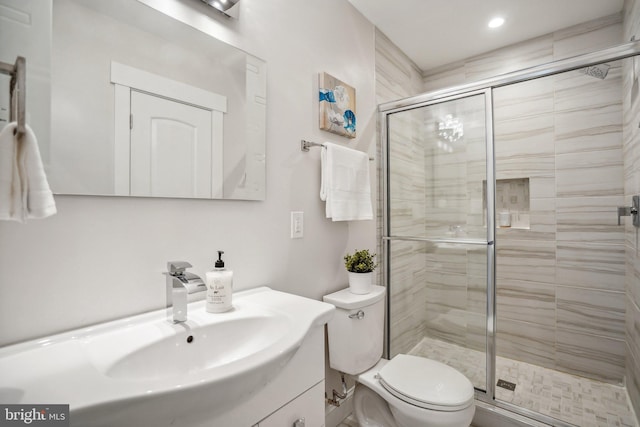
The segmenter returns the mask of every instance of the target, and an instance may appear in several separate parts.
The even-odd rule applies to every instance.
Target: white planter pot
[[[372,291],[373,272],[364,273],[360,273],[348,272],[349,278],[349,289],[351,293],[356,294],[367,294]]]

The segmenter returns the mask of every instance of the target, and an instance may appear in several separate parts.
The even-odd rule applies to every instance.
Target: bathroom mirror
[[[27,119],[36,134],[52,191],[57,194],[265,200],[265,180],[266,62],[172,18],[136,0],[0,0],[1,17],[11,16],[13,26],[25,26],[13,17],[50,15],[49,31],[30,31],[36,41],[22,42],[24,35],[11,39],[18,47],[0,48],[1,60],[14,61],[10,57],[23,48],[27,59]],[[51,46],[49,61],[41,60],[44,53],[28,52],[34,46]],[[51,106],[49,116],[35,108],[47,104]],[[1,36],[15,32],[5,23]],[[42,39],[50,35],[50,45]]]

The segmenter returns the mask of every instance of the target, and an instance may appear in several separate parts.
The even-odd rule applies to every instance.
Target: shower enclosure
[[[387,314],[387,357],[402,353],[419,355],[444,362],[463,372],[475,384],[477,400],[557,426],[583,425],[590,416],[625,425],[629,411],[623,390],[624,364],[624,230],[616,225],[616,207],[623,205],[621,67],[622,60],[639,54],[640,43],[632,43],[478,82],[381,105],[380,112],[384,199],[382,244],[385,263],[384,279],[389,291]]]

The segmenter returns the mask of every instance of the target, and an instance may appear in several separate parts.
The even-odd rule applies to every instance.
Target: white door
[[[130,167],[130,195],[137,196],[212,198],[212,120],[210,111],[175,101],[131,90],[131,105],[132,123],[130,147],[131,160]]]

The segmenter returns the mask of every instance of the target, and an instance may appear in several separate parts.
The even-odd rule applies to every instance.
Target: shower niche
[[[497,229],[530,229],[530,202],[529,177],[525,178],[503,179],[496,179],[495,208],[496,215],[495,222]],[[486,206],[486,180],[483,184],[483,205]],[[486,224],[486,208],[485,210],[485,226]]]

